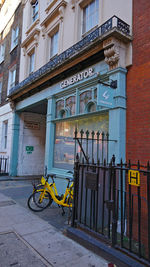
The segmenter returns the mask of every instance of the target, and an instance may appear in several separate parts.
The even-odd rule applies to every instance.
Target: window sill
[[[35,20],[28,28],[26,32],[26,34],[27,36],[38,23],[39,25],[39,20],[40,22],[39,18]]]
[[[11,48],[10,53],[12,53],[12,51],[19,45],[17,44]]]
[[[4,58],[0,60],[0,64],[2,64],[4,62]]]

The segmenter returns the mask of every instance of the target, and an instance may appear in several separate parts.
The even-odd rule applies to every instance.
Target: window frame
[[[49,48],[50,52],[50,59],[58,55],[59,49],[59,28],[56,28],[58,29],[54,29],[56,30],[54,31],[49,34],[50,40],[50,50]],[[54,48],[55,46],[55,41],[57,45],[57,47],[56,45],[57,49],[56,52]],[[57,39],[56,40],[54,39],[57,35]]]
[[[1,139],[2,143],[2,150],[5,151],[7,150],[8,144],[8,120],[4,120],[2,123],[2,141]]]
[[[39,1],[37,0],[36,1],[33,5],[31,2],[32,8],[32,23],[34,23],[39,17]]]
[[[2,89],[3,83],[2,79],[0,79],[0,105],[2,102]]]
[[[8,93],[9,94],[10,89],[14,87],[16,82],[16,64],[14,67],[9,70],[8,86],[7,94]]]
[[[1,64],[4,60],[5,54],[5,43],[1,43],[0,46],[0,62]]]
[[[81,5],[82,11],[82,27],[81,31],[83,36],[88,33],[94,28],[98,26],[99,20],[99,0],[91,0],[93,1],[89,1],[89,3],[84,3],[84,5]],[[92,24],[91,27],[87,28],[87,19],[92,23],[93,21],[91,14],[91,11],[89,10],[92,5],[92,3],[94,3],[95,1],[94,12],[93,14],[95,15],[94,25]],[[87,8],[88,11],[87,12],[89,13],[87,18],[85,22],[84,19],[84,11],[85,13]]]
[[[11,51],[18,45],[19,37],[19,26],[17,25],[16,27],[12,29],[11,44]]]

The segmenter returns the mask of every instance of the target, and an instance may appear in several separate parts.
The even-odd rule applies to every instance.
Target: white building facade
[[[110,139],[117,141],[109,146],[109,160],[115,152],[116,159],[125,158],[126,114],[126,79],[127,67],[132,64],[132,1],[109,1],[105,0],[81,1],[74,0],[70,1],[64,1],[30,0],[24,2],[21,53],[19,84],[11,89],[9,96],[14,105],[14,119],[13,144],[11,158],[11,164],[10,175],[38,175],[43,173],[45,165],[48,172],[56,173],[61,179],[61,184],[67,175],[67,171],[73,169],[74,155],[74,143],[73,139],[75,129],[82,130],[108,132]],[[110,84],[112,80],[117,82],[117,87],[115,90],[104,86],[100,81]]]

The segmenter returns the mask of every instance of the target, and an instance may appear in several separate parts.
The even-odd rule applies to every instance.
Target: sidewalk
[[[59,266],[68,267],[72,266],[85,267],[95,267],[108,266],[108,262],[102,258],[96,255],[65,236],[51,225],[28,210],[19,205],[15,201],[1,193],[0,194],[0,267],[6,267],[10,266],[21,267],[27,267]]]

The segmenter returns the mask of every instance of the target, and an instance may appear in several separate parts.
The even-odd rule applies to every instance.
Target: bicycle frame
[[[49,184],[45,179],[46,178],[42,177],[41,182],[41,183],[44,187],[40,197],[40,199],[41,203],[44,197],[45,197],[45,193],[46,191],[50,193],[51,196],[55,203],[56,203],[61,206],[68,207],[72,207],[72,203],[68,204],[67,202],[69,198],[73,199],[73,193],[71,193],[71,190],[73,186],[73,182],[70,186],[71,187],[67,187],[64,195],[63,196],[63,197],[60,201],[57,197],[59,196],[57,190],[55,183],[55,182]]]

